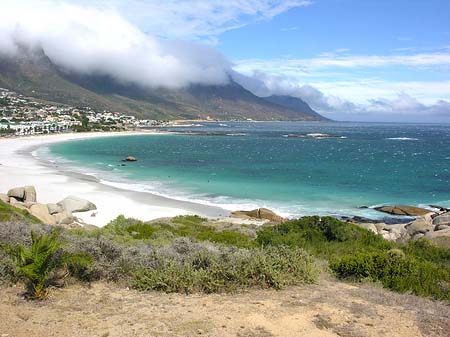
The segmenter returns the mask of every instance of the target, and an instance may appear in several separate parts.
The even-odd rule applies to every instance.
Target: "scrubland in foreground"
[[[112,327],[126,319],[125,335],[190,335],[203,333],[220,336],[230,334],[245,336],[298,335],[400,335],[411,336],[418,335],[445,336],[450,316],[448,305],[450,298],[450,250],[423,239],[402,244],[390,242],[362,228],[327,217],[309,217],[260,227],[212,222],[196,216],[182,216],[145,222],[120,216],[103,228],[89,229],[61,229],[55,236],[55,228],[37,223],[35,219],[9,206],[0,205],[0,244],[0,280],[2,286],[4,312],[7,316],[1,329],[17,332],[13,335],[27,335],[24,329],[31,331],[43,324],[52,324],[57,332],[70,336],[70,324],[80,324],[89,335],[120,335]],[[81,265],[68,264],[48,271],[45,286],[51,289],[49,299],[32,305],[17,294],[29,294],[30,281],[20,270],[20,264],[11,247],[33,250],[36,241],[53,235],[59,242],[55,255],[68,254],[87,257]],[[59,307],[68,314],[81,309],[75,309],[77,301],[101,302],[82,319],[75,314],[65,329],[61,324],[66,320],[57,313]],[[405,321],[396,326],[382,327],[386,321],[393,320],[396,315],[404,315]],[[42,264],[38,253],[26,263],[39,271]],[[168,307],[184,319],[169,322]],[[165,304],[159,313],[157,304],[144,304],[147,297]],[[20,327],[20,308],[30,313],[24,321],[28,323]],[[114,306],[127,309],[121,318],[112,313]],[[232,323],[216,316],[222,310],[230,315]],[[190,307],[199,304],[210,307],[211,313]],[[261,317],[252,319],[259,307],[258,300],[263,302]],[[138,312],[139,305],[145,308],[136,321],[129,314]],[[7,287],[24,281],[28,288]],[[149,291],[159,291],[181,295],[160,295]],[[47,312],[48,319],[36,313],[38,309]],[[358,282],[354,285],[341,282],[338,278]],[[288,327],[283,331],[277,326],[285,321]],[[396,295],[382,287],[409,295]],[[236,316],[239,309],[246,313],[243,317]],[[302,299],[298,304],[292,304],[296,296]],[[395,300],[395,310],[386,306]],[[390,299],[382,304],[377,297]],[[148,317],[157,315],[159,323]],[[16,304],[17,310],[9,311]],[[55,288],[66,286],[62,291]],[[194,319],[193,311],[199,315]]]

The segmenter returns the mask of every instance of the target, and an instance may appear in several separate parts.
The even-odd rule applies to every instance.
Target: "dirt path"
[[[370,286],[357,286],[334,281],[323,281],[318,285],[311,285],[279,291],[255,290],[240,294],[226,295],[190,295],[151,293],[142,293],[103,283],[96,283],[87,288],[77,285],[60,290],[55,290],[48,301],[40,303],[24,301],[19,295],[21,288],[0,288],[0,337],[43,337],[58,336],[68,337],[77,336],[81,337],[167,336],[237,336],[241,337],[298,336],[312,337],[318,336],[403,336],[407,337],[422,336],[450,336],[450,305],[407,295],[400,295]]]

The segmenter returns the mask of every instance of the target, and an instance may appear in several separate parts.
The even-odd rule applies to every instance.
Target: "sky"
[[[120,81],[137,83],[145,86],[182,87],[193,83],[210,84],[226,84],[230,77],[259,96],[275,94],[296,96],[308,102],[315,110],[334,120],[412,122],[450,122],[450,1],[442,0],[285,0],[220,0],[165,0],[102,0],[0,0],[0,54],[16,57],[23,46],[43,49],[52,61],[69,71],[108,74]]]

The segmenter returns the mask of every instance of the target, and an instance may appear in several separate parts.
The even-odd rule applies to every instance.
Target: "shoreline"
[[[0,139],[0,176],[7,179],[0,178],[0,191],[5,192],[13,187],[31,185],[36,187],[39,203],[54,203],[68,196],[72,195],[86,199],[92,202],[97,206],[97,210],[93,212],[76,213],[75,215],[86,223],[101,227],[122,214],[127,217],[131,217],[146,221],[164,217],[171,217],[179,215],[194,214],[212,218],[225,217],[229,215],[229,211],[221,208],[167,198],[149,193],[126,190],[104,184],[89,176],[80,173],[62,170],[50,162],[34,157],[32,152],[44,145],[72,140],[93,138],[161,134],[165,132],[147,131],[127,131],[123,132],[69,133]]]

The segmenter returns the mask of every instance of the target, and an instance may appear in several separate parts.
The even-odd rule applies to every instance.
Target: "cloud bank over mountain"
[[[43,2],[20,2],[8,3],[7,10],[0,11],[0,53],[9,56],[17,55],[22,49],[41,50],[57,65],[67,70],[83,74],[94,74],[109,75],[122,82],[131,82],[147,86],[162,86],[170,88],[182,87],[192,83],[209,84],[223,84],[227,82],[230,65],[226,58],[210,46],[188,42],[164,40],[149,36],[114,11],[61,3]]]
[[[391,55],[351,55],[347,49],[339,49],[332,53],[323,53],[315,58],[257,59],[230,60],[218,51],[215,45],[222,33],[265,20],[269,20],[291,9],[315,4],[306,0],[256,0],[242,1],[194,0],[190,1],[174,0],[161,1],[121,0],[13,0],[0,0],[0,56],[15,57],[25,49],[29,51],[43,51],[52,62],[68,72],[86,74],[107,75],[123,83],[132,83],[148,87],[180,88],[192,84],[219,85],[228,83],[231,77],[258,96],[267,96],[273,94],[291,95],[303,99],[316,110],[330,118],[340,120],[375,120],[450,121],[450,81],[430,82],[405,82],[381,81],[376,78],[351,78],[363,69],[378,68],[384,73],[398,67],[435,68],[450,67],[450,47],[432,51],[420,51],[406,55],[401,51]],[[343,79],[339,81],[327,81],[331,77]]]

